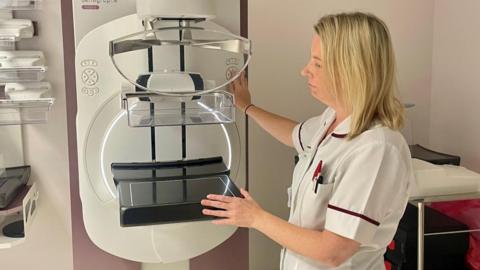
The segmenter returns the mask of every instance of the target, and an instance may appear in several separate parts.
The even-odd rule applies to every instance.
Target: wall
[[[475,0],[452,1],[444,0],[436,0],[435,4],[433,62],[433,72],[431,108],[430,147],[439,151],[460,155],[462,159],[462,165],[476,171],[480,172],[480,124],[478,117],[480,113],[480,93],[479,89],[480,81],[480,37],[479,33],[480,19],[478,12],[480,8],[480,2]]]
[[[417,105],[412,112],[414,139],[417,143],[427,144],[429,120],[430,102],[433,23],[433,0],[424,1],[406,0],[408,1],[380,0],[357,1],[351,0],[326,0],[282,1],[281,5],[273,0],[249,1],[249,36],[254,42],[254,56],[249,72],[250,86],[255,104],[267,110],[301,121],[323,112],[324,106],[314,101],[309,95],[305,79],[300,76],[300,71],[309,58],[311,38],[314,32],[313,25],[321,15],[343,11],[369,11],[384,19],[389,26],[392,34],[398,63],[399,85],[404,102],[413,102]],[[288,215],[286,188],[290,185],[294,162],[294,151],[275,141],[255,124],[251,124],[250,141],[250,187],[254,197],[267,210],[285,219]],[[250,239],[250,270],[261,270],[278,269],[280,247],[256,231],[252,231]]]
[[[39,184],[40,191],[39,206],[28,241],[16,247],[6,250],[0,249],[0,269],[7,269],[68,270],[73,269],[72,262],[72,250],[70,212],[70,189],[69,184],[66,115],[63,51],[60,4],[60,0],[43,1],[43,9],[39,11],[30,11],[16,12],[15,17],[32,19],[38,22],[39,35],[30,40],[22,40],[16,49],[31,50],[43,50],[48,63],[48,70],[46,80],[52,83],[54,96],[56,101],[50,114],[48,123],[40,125],[23,126],[24,154],[25,164],[33,166],[31,179]]]

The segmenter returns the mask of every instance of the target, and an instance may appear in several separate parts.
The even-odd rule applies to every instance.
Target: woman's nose
[[[308,72],[307,67],[306,65],[301,71],[301,75],[307,77],[308,76]]]

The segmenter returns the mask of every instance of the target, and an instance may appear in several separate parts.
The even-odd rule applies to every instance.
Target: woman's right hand
[[[238,78],[232,82],[229,86],[229,91],[234,95],[235,105],[238,109],[244,112],[247,106],[251,104],[251,96],[248,87],[248,81],[245,76],[245,72],[242,72]]]

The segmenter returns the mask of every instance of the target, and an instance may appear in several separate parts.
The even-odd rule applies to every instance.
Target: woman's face
[[[311,56],[309,61],[305,67],[301,70],[301,75],[306,77],[308,80],[308,85],[310,89],[311,94],[314,98],[327,105],[331,107],[336,107],[336,100],[332,92],[331,84],[326,72],[324,65],[323,59],[322,44],[319,36],[315,34],[312,41],[311,50]]]

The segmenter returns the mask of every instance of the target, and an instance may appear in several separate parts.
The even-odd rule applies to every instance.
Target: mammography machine
[[[165,263],[183,261],[207,252],[229,238],[236,231],[235,227],[215,226],[201,212],[200,200],[210,193],[240,196],[239,189],[246,184],[244,168],[243,133],[235,118],[234,98],[226,91],[227,86],[248,64],[251,54],[250,41],[232,33],[220,25],[219,21],[233,28],[239,25],[239,1],[191,0],[162,0],[88,1],[74,0],[76,52],[77,104],[77,133],[80,194],[85,228],[91,240],[100,248],[111,254],[134,261],[150,263]],[[217,14],[223,15],[214,21]]]

